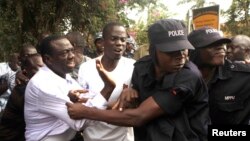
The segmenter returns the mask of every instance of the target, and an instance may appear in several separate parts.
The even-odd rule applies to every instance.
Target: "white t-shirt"
[[[73,90],[82,89],[80,85],[73,79],[67,74],[65,79],[59,76],[52,71],[46,66],[44,66],[35,74],[29,82],[26,88],[25,93],[25,97],[24,112],[25,116],[26,128],[25,136],[27,141],[35,141],[42,140],[47,137],[52,136],[56,138],[56,134],[57,136],[62,138],[61,141],[68,141],[73,138],[76,132],[75,130],[80,130],[84,127],[86,120],[74,120],[70,118],[67,111],[66,102],[70,102],[68,95],[69,90]],[[96,107],[101,109],[105,108],[106,101],[104,97],[99,93],[95,93],[95,97],[92,99],[87,101],[86,105]],[[64,136],[62,135],[67,134]]]
[[[117,126],[103,122],[97,121],[91,121],[93,122],[88,122],[86,127],[83,132],[84,140],[85,141],[133,141],[134,139],[133,128],[131,127],[125,127]],[[133,64],[135,63],[135,60],[123,57],[119,60],[119,62],[117,66],[112,72],[108,72],[109,77],[110,77],[115,81],[116,85],[116,87],[110,97],[108,101],[108,104],[113,104],[111,103],[117,102],[116,101],[120,95],[122,90],[123,90],[123,84],[130,86],[131,82],[132,73],[134,68]],[[97,60],[93,59],[87,62],[86,62],[81,65],[79,70],[78,81],[79,83],[82,87],[91,89],[97,91],[101,91],[104,86],[104,82],[103,81],[99,75],[97,70],[96,67],[96,61]],[[100,60],[102,56],[95,58]]]

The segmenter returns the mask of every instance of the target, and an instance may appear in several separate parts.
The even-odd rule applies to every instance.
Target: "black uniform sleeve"
[[[163,90],[156,92],[153,96],[154,99],[159,106],[169,115],[173,115],[179,111],[183,106],[186,100],[192,95],[188,89],[186,88],[176,87],[178,88],[172,88],[168,90]]]
[[[153,96],[154,99],[163,110],[168,114],[173,115],[179,111],[185,104],[192,100],[194,96],[196,93],[197,89],[202,86],[198,75],[192,71],[188,69],[184,69],[174,75],[165,76],[162,86],[163,88],[158,90]]]

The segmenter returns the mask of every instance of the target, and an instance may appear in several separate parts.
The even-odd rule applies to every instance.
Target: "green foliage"
[[[226,23],[226,26],[224,30],[225,30],[233,36],[237,35],[238,34],[244,34],[250,36],[249,26],[250,22],[250,16],[249,18],[250,10],[250,0],[233,0],[233,2],[230,8],[225,12],[223,13],[229,17],[229,19]]]
[[[168,8],[162,3],[156,3],[156,1],[152,1],[151,3],[147,3],[142,7],[139,8],[144,8],[143,11],[146,12],[147,12],[147,18],[140,21],[133,27],[133,30],[137,33],[136,38],[137,43],[139,46],[146,47],[145,45],[149,43],[148,40],[147,34],[147,30],[150,25],[156,21],[162,19],[167,18],[171,15],[168,12]],[[136,8],[138,7],[133,7]]]
[[[139,7],[142,11],[146,7],[151,4],[156,4],[156,0],[17,0],[0,0],[0,52],[1,50],[0,58],[1,62],[10,52],[18,51],[22,44],[29,42],[36,45],[38,41],[42,38],[44,34],[57,33],[65,33],[69,31],[81,31],[86,37],[87,42],[89,37],[95,33],[102,30],[102,28],[107,22],[114,21],[121,21],[128,27],[129,27],[136,22],[127,18],[127,14],[128,13],[124,12],[125,8],[131,9],[134,7]]]

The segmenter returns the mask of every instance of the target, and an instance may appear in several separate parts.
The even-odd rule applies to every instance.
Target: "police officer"
[[[104,50],[103,41],[102,32],[97,32],[95,36],[94,43],[96,50],[95,49],[95,54],[94,58],[99,56],[103,55]]]
[[[225,59],[226,51],[225,44],[231,42],[231,40],[223,37],[217,30],[211,27],[205,27],[198,29],[191,32],[188,37],[189,40],[196,49],[190,53],[190,59],[197,65],[203,76],[206,81],[209,91],[209,97],[210,113],[212,124],[249,124],[250,116],[250,66],[246,64],[240,63],[233,63]]]
[[[73,118],[90,118],[94,120],[99,120],[119,125],[143,127],[135,131],[136,140],[145,141],[189,141],[194,140],[205,141],[207,137],[207,124],[209,123],[208,108],[208,95],[206,85],[198,69],[195,65],[188,61],[188,49],[193,49],[187,38],[187,31],[183,22],[175,19],[166,19],[158,21],[149,27],[148,31],[148,35],[150,43],[150,54],[136,61],[132,79],[133,88],[139,93],[139,107],[132,109],[124,109],[123,105],[119,105],[119,109],[123,108],[123,112],[116,110],[100,110],[86,107],[80,104],[73,104],[67,103],[69,115]],[[122,96],[123,95],[127,95],[134,91],[130,88],[124,89]]]

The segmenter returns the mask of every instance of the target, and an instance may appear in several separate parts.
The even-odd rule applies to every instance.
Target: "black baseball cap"
[[[188,39],[192,45],[196,48],[208,47],[210,45],[215,44],[219,44],[230,43],[231,41],[231,39],[223,37],[221,33],[216,29],[211,27],[205,26],[207,27],[202,27],[198,29],[193,31],[188,35]]]
[[[181,50],[186,49],[194,49],[194,48],[188,40],[187,37],[187,30],[185,25],[182,21],[174,19],[164,19],[160,20],[151,25],[148,30],[148,35],[150,44],[154,45],[156,48],[163,52],[169,52]]]

